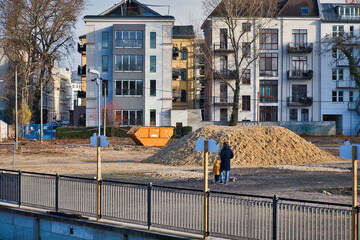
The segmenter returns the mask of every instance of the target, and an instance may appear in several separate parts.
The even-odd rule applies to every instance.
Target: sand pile
[[[213,139],[222,146],[223,141],[227,141],[234,153],[234,157],[231,161],[232,165],[247,166],[284,165],[293,165],[336,161],[340,159],[320,149],[289,130],[281,127],[273,126],[269,127],[263,126],[238,126],[234,127],[214,126],[209,126],[200,129],[186,136],[171,144],[147,159],[143,160],[143,162],[157,163],[175,166],[188,165],[203,165],[203,154],[195,150],[195,142],[201,135],[206,139]],[[219,159],[219,153],[209,153],[209,163],[213,163],[215,159]]]

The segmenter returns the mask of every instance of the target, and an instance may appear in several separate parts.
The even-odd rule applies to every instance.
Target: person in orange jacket
[[[216,160],[214,163],[213,169],[213,173],[215,177],[215,183],[219,182],[220,180],[220,167],[219,160]]]

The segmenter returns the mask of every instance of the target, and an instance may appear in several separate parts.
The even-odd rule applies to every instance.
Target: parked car
[[[71,123],[68,121],[61,121],[63,122],[59,122],[60,127],[65,127],[69,125]]]

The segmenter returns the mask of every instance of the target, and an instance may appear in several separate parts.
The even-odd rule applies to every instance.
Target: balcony
[[[291,43],[289,44],[288,45],[288,53],[311,53],[313,49],[313,44],[311,43],[309,44],[295,45]]]
[[[219,80],[235,80],[236,78],[236,71],[234,70],[224,70],[226,71],[215,72],[214,75],[214,79]]]
[[[313,102],[313,98],[311,97],[288,97],[287,99],[287,103],[288,107],[305,106],[312,106]]]
[[[234,53],[235,51],[235,50],[230,42],[226,43],[214,43],[214,52],[217,53],[223,53],[221,54],[228,53]]]
[[[313,71],[311,70],[307,70],[309,71],[287,71],[288,80],[311,80],[313,77]]]
[[[215,96],[217,97],[213,97],[213,102],[215,106],[227,107],[231,107],[233,103],[233,96]]]
[[[81,44],[78,43],[78,52],[81,53],[81,54],[86,52],[86,44],[81,45]]]
[[[82,66],[82,68],[79,64],[78,69],[78,75],[82,76],[80,75],[86,75],[86,65]]]
[[[339,89],[360,89],[360,87],[355,84],[357,83],[353,80],[339,80],[337,81],[336,82],[336,88]]]
[[[172,79],[174,80],[178,79],[178,78],[181,74],[181,69],[173,68],[172,71]]]

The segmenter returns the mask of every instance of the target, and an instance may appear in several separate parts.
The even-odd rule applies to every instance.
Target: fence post
[[[210,233],[209,224],[209,218],[211,217],[209,217],[210,201],[209,202],[210,196],[210,189],[208,189],[207,194],[207,214],[208,212],[207,217],[207,234],[209,237]]]
[[[18,172],[18,204],[20,208],[21,205],[21,177],[22,173],[20,169]]]
[[[278,199],[276,195],[274,195],[273,198],[273,240],[276,240],[277,238],[277,205]]]
[[[148,187],[147,190],[148,188],[147,200],[148,210],[147,217],[148,219],[147,218],[148,229],[150,229],[151,225],[151,210],[152,212],[151,205],[151,195],[152,187],[152,183],[150,183],[152,182],[148,183]]]
[[[59,176],[60,175],[56,174],[55,185],[55,211],[58,212],[59,210]]]

